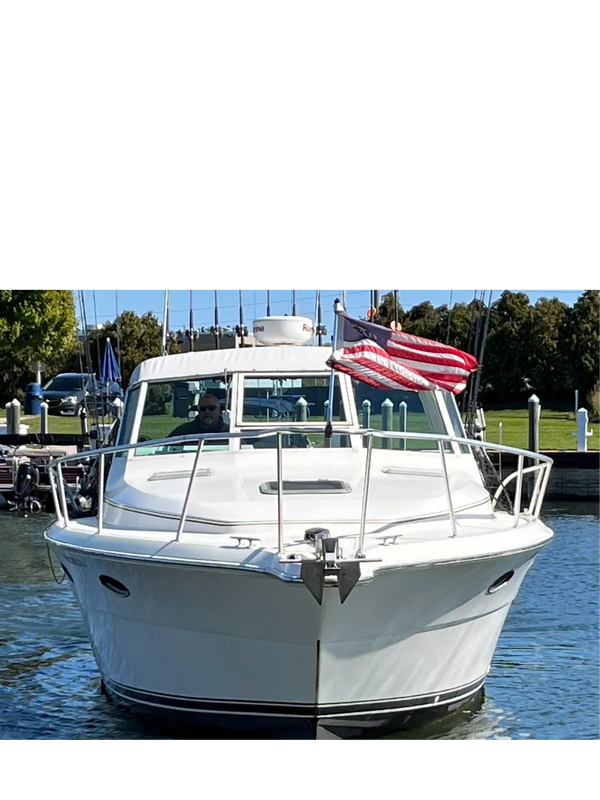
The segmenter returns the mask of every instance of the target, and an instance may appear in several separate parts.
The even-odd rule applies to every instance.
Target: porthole
[[[98,578],[103,586],[120,597],[126,597],[130,596],[130,592],[126,586],[119,581],[107,575],[102,575]]]
[[[493,594],[497,592],[503,588],[508,584],[515,574],[514,569],[502,575],[500,578],[499,578],[491,585],[487,591],[488,594]]]

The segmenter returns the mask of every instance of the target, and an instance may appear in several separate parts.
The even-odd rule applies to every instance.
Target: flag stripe
[[[329,362],[331,367],[351,375],[359,380],[381,389],[401,388],[413,391],[430,391],[441,389],[458,394],[465,389],[470,373],[477,369],[477,361],[473,356],[438,342],[392,331],[372,323],[352,319],[341,312],[338,316],[338,335],[334,352]]]
[[[395,355],[393,358],[394,362],[422,375],[427,375],[429,380],[447,380],[451,381],[457,377],[464,377],[465,373],[465,369],[453,365],[449,366],[443,364],[431,363],[427,362],[424,364],[418,361],[403,359],[399,360]],[[372,349],[372,345],[353,345],[344,349],[344,353],[345,357],[361,352],[366,349]],[[379,353],[389,360],[390,356],[382,349],[376,346]]]
[[[471,370],[471,364],[464,359],[454,354],[445,354],[427,351],[425,348],[415,348],[409,347],[390,341],[387,349],[389,353],[399,358],[416,359],[424,363],[432,363],[450,366],[458,366],[464,369]]]
[[[379,347],[370,343],[366,343],[344,350],[343,358],[347,361],[372,356],[377,364],[392,370],[398,376],[409,379],[418,387],[424,390],[433,390],[439,387],[440,383],[449,384],[453,387],[466,384],[465,371],[452,372],[447,367],[440,371],[433,369],[420,369],[416,368],[413,363],[392,359]],[[447,388],[446,384],[441,388]]]

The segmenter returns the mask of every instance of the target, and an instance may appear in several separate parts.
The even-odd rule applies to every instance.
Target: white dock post
[[[381,407],[382,417],[382,431],[393,431],[393,423],[394,403],[387,397],[382,403]],[[393,443],[391,439],[385,438],[383,440],[383,449],[391,449]]]
[[[593,430],[588,431],[587,427],[588,425],[588,411],[582,407],[577,413],[577,431],[572,433],[573,436],[577,437],[577,452],[587,452],[588,448],[587,439],[593,435]]]
[[[7,417],[7,433],[16,435],[20,435],[20,416],[21,404],[16,397],[10,404],[11,408],[10,415],[10,423]]]

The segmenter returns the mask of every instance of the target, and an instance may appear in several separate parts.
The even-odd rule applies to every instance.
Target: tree
[[[395,321],[396,302],[393,290],[383,296],[374,321],[375,323],[389,328],[391,323]],[[398,302],[398,321],[402,326],[406,315],[401,304]]]
[[[430,301],[426,301],[422,303],[412,307],[408,313],[406,314],[403,327],[406,332],[424,338],[438,340],[442,340],[441,331],[441,316],[438,309],[434,308]]]
[[[0,401],[2,405],[16,397],[23,401],[25,386],[32,381],[35,361],[45,362],[48,374],[76,344],[76,322],[74,300],[70,290],[0,290]]]
[[[514,293],[506,290],[492,306],[489,335],[486,347],[486,354],[482,385],[490,387],[490,392],[496,400],[507,401],[521,399],[530,386],[530,353],[532,329],[532,308],[526,293]]]
[[[450,334],[448,344],[461,350],[467,352],[470,346],[472,347],[474,339],[472,332],[476,323],[476,314],[477,310],[473,305],[473,301],[469,304],[461,302],[454,305],[451,311],[450,326]],[[442,316],[442,323],[445,328],[444,342],[448,336],[448,319],[444,313]]]
[[[126,388],[134,371],[141,362],[154,357],[160,356],[162,343],[162,328],[156,316],[150,312],[140,316],[131,311],[124,311],[115,321],[106,323],[101,330],[91,332],[89,338],[90,352],[93,371],[99,375],[101,363],[104,352],[106,337],[110,338],[116,356],[121,365],[122,373],[122,386]],[[180,352],[179,346],[173,338],[168,340],[168,353],[172,355]],[[98,358],[98,350],[100,354],[100,365]]]
[[[567,336],[571,355],[571,370],[572,392],[577,388],[584,397],[592,390],[599,377],[600,327],[599,298],[600,292],[596,290],[587,290],[578,299],[574,305],[570,317],[569,331]]]
[[[561,398],[569,393],[570,350],[568,340],[570,307],[556,298],[541,298],[532,309],[530,350],[529,355],[529,375],[532,388],[543,398]]]

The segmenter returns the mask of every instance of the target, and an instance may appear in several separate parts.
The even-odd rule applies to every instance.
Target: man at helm
[[[228,432],[229,428],[223,419],[222,412],[219,400],[213,395],[209,394],[205,394],[199,400],[196,418],[179,426],[169,434],[169,437],[197,434],[201,433],[204,434]]]

